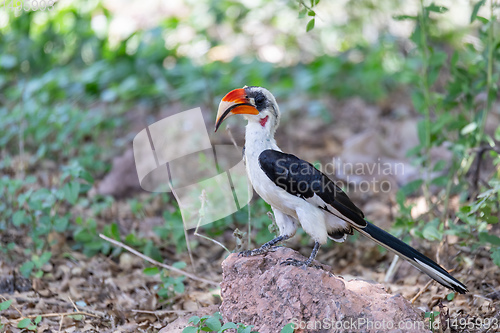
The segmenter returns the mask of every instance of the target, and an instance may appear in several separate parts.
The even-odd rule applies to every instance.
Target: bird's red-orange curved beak
[[[246,93],[244,88],[243,88],[233,90],[224,96],[219,105],[215,128],[216,132],[222,122],[230,116],[236,114],[249,114],[256,115],[260,112],[251,104],[247,98]]]

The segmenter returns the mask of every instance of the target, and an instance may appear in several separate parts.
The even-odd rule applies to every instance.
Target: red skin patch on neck
[[[265,116],[267,117],[260,119],[260,123],[262,127],[266,127],[265,126],[268,120],[269,116]]]

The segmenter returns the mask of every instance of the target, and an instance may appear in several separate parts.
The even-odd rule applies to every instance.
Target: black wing
[[[310,202],[316,194],[325,204],[317,207],[327,210],[331,206],[358,226],[362,228],[367,225],[363,213],[336,184],[320,171],[308,162],[300,159],[293,155],[274,150],[265,150],[259,156],[259,163],[261,168],[268,177],[272,181],[279,187],[291,194],[302,198]],[[315,201],[316,205],[319,202]]]

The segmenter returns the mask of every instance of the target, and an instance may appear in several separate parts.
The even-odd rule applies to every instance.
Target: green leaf
[[[442,51],[437,51],[432,53],[429,60],[429,64],[432,66],[441,66],[446,60],[448,56],[446,52]]]
[[[485,25],[489,23],[490,22],[487,18],[477,15],[476,18],[478,20]]]
[[[425,147],[426,146],[429,144],[428,141],[428,129],[426,125],[426,121],[424,120],[420,120],[417,124],[417,131],[420,143]]]
[[[251,328],[252,330],[253,325],[249,325],[248,327],[244,326],[242,326],[238,327],[237,332],[238,333],[251,333]]]
[[[445,187],[448,183],[448,181],[451,181],[449,175],[445,175],[443,176],[439,176],[432,179],[431,184],[436,185],[440,187]]]
[[[290,324],[285,325],[282,329],[280,333],[293,333],[294,331],[294,327],[293,329],[294,324],[292,323],[288,323]]]
[[[498,126],[496,130],[495,129],[495,133],[494,136],[495,140],[500,141],[500,126]]]
[[[308,9],[304,8],[300,10],[299,13],[298,18],[301,19],[305,17],[307,12],[307,10]]]
[[[447,298],[448,301],[452,301],[454,299],[455,295],[455,294],[456,293],[452,292],[448,294],[446,298]]]
[[[486,0],[482,0],[480,1],[479,1],[474,5],[470,20],[471,24],[477,17],[478,12],[480,8],[480,7],[484,5]]]
[[[481,243],[489,243],[496,246],[500,246],[500,237],[490,234],[486,232],[480,232],[479,235],[479,239]]]
[[[180,262],[176,262],[172,264],[172,266],[178,269],[182,269],[186,267],[188,265],[185,262],[181,261]]]
[[[0,303],[0,311],[2,311],[7,310],[10,306],[13,300],[7,300],[7,301]]]
[[[146,267],[145,269],[144,267],[143,273],[148,276],[153,276],[159,274],[159,270],[158,267]]]
[[[94,179],[91,174],[87,171],[83,170],[81,174],[81,178],[88,182],[88,183],[92,185],[93,183],[94,185]]]
[[[440,171],[444,170],[447,164],[448,163],[444,160],[440,160],[437,162],[436,163],[433,168],[434,171]]]
[[[58,232],[65,232],[69,224],[69,220],[67,216],[57,216],[54,221],[54,230]]]
[[[416,192],[422,185],[423,184],[423,180],[422,179],[419,179],[415,180],[406,184],[399,189],[404,195],[404,196],[408,196]]]
[[[40,260],[43,264],[47,263],[51,258],[52,254],[50,251],[47,251],[45,252],[41,255]]]
[[[72,181],[67,183],[66,183],[63,188],[64,195],[66,200],[71,204],[75,204],[77,200],[80,188],[80,183],[77,181]]]
[[[167,288],[162,288],[157,291],[158,296],[162,299],[166,299],[170,297],[171,293],[170,292]]]
[[[193,316],[189,318],[188,323],[193,323],[194,325],[198,325],[198,324],[200,321],[200,317],[197,316]]]
[[[403,15],[394,15],[392,18],[397,21],[410,20],[417,20],[418,17],[417,16]]]
[[[308,22],[306,29],[306,32],[308,32],[312,30],[314,28],[315,24],[315,20],[314,18],[312,19]]]
[[[34,263],[35,267],[39,269],[49,261],[52,255],[53,254],[49,251],[45,252],[40,256],[36,255],[34,255],[32,257],[32,262]]]
[[[17,211],[12,217],[12,221],[14,225],[14,226],[18,227],[24,223],[26,219],[26,213],[23,211]]]
[[[430,240],[430,241],[441,240],[443,235],[443,234],[438,228],[440,227],[440,223],[439,219],[436,218],[426,224],[423,229],[422,234],[424,238]]]
[[[237,329],[237,325],[235,323],[231,322],[228,322],[224,324],[221,328],[220,332],[223,332],[228,329]]]
[[[181,282],[179,283],[174,284],[173,288],[176,293],[180,294],[184,293],[185,289],[185,287],[183,283]]]
[[[433,3],[425,8],[431,12],[444,13],[448,11],[448,8],[447,8],[443,6],[436,5]]]
[[[35,265],[32,261],[28,261],[24,263],[19,269],[21,273],[25,278],[29,278],[33,269],[34,269]]]
[[[184,328],[182,332],[183,333],[196,333],[198,332],[198,328],[197,327],[189,326],[185,328]]]
[[[110,228],[110,232],[109,236],[114,239],[116,240],[120,240],[120,234],[119,229],[117,223],[112,223]]]
[[[492,250],[491,257],[493,261],[496,265],[500,267],[500,248],[496,248],[495,250]]]
[[[476,122],[472,122],[470,123],[461,129],[460,133],[463,135],[467,135],[467,134],[471,133],[476,130],[478,126]]]
[[[34,324],[37,325],[41,322],[42,318],[41,314],[40,316],[39,314],[34,320]]]
[[[68,316],[75,320],[78,321],[79,321],[83,320],[84,316],[82,315],[72,315]]]
[[[145,255],[154,259],[161,262],[163,259],[161,253],[151,240],[148,240],[145,246],[144,247],[144,253]]]
[[[308,16],[314,16],[317,14],[315,12],[311,10],[312,11],[308,11]]]
[[[212,331],[218,331],[220,330],[222,326],[218,318],[216,317],[209,317],[205,322],[204,324]]]
[[[23,319],[18,323],[17,328],[26,328],[30,325],[32,325],[32,323],[30,319],[29,318],[25,318]]]

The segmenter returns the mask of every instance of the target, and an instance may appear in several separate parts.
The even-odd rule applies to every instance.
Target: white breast
[[[276,144],[274,138],[270,137],[259,124],[248,123],[246,131],[246,139],[245,150],[246,168],[247,174],[252,185],[255,190],[267,203],[288,215],[297,218],[296,209],[297,205],[304,205],[305,201],[298,197],[290,194],[273,183],[260,167],[258,160],[260,153],[265,150],[270,149],[282,151]]]

